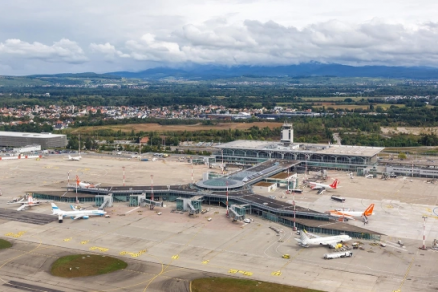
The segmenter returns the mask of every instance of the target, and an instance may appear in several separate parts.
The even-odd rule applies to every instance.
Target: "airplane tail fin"
[[[33,198],[31,194],[29,194],[28,197],[28,203],[33,203]]]
[[[339,183],[338,179],[334,179],[336,180],[329,186],[332,187],[334,189],[336,189],[338,184],[339,184]]]
[[[78,176],[76,174],[76,184],[79,185],[80,181]]]
[[[53,213],[56,214],[60,211],[61,211],[57,206],[56,204],[52,203],[51,204]]]
[[[306,233],[306,230],[304,230],[300,232],[300,235],[301,243],[305,245],[307,242],[309,238]]]
[[[72,158],[69,154],[68,157],[70,161]]]
[[[372,204],[364,211],[364,215],[366,216],[370,216],[373,215],[374,204]]]

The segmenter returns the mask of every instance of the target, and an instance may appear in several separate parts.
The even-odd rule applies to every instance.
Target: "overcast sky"
[[[299,0],[212,0],[208,1],[194,0],[74,0],[70,1],[48,0],[16,0],[2,2],[0,12],[0,75],[15,75],[74,72],[86,72],[137,71],[159,66],[183,66],[187,64],[252,65],[285,65],[313,61],[359,65],[388,65],[429,66],[438,67],[438,1],[428,0]]]

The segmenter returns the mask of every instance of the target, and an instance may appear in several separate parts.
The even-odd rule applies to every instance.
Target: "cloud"
[[[198,25],[188,24],[165,35],[156,36],[150,33],[144,34],[141,38],[129,40],[118,49],[108,43],[100,49],[110,51],[112,55],[142,61],[149,61],[165,63],[183,63],[188,62],[206,64],[239,65],[283,65],[314,61],[360,65],[380,64],[385,65],[423,65],[438,66],[438,48],[434,45],[438,35],[438,24],[430,22],[415,26],[387,23],[378,19],[372,21],[356,24],[334,20],[308,25],[302,28],[282,25],[273,21],[263,22],[252,20],[247,20],[240,24],[230,24],[225,21],[209,21]]]
[[[80,46],[75,42],[64,38],[59,41],[55,42],[51,45],[46,45],[39,42],[35,42],[31,43],[23,41],[19,39],[9,39],[2,43],[0,43],[0,57],[3,55],[12,55],[16,57],[21,57],[29,59],[36,59],[43,60],[47,62],[83,63],[87,61],[88,59]]]
[[[102,44],[96,44],[94,43],[90,44],[90,49],[94,52],[102,53],[106,59],[111,60],[113,60],[117,57],[125,58],[129,58],[131,56],[118,50],[116,50],[115,46],[114,46],[107,42],[108,43]]]
[[[4,1],[0,23],[0,74],[18,74],[92,71],[141,70],[156,66],[168,65],[177,66],[189,63],[233,65],[284,65],[312,61],[339,63],[355,65],[379,64],[386,65],[426,65],[438,67],[438,48],[435,44],[438,36],[438,25],[436,21],[437,1],[425,0],[370,0],[361,2],[342,0],[314,0],[310,1],[288,0],[195,0],[189,1],[167,0],[128,0],[129,4],[114,0],[106,0],[104,6],[98,1],[81,0],[69,1],[46,0],[46,5],[30,0]]]

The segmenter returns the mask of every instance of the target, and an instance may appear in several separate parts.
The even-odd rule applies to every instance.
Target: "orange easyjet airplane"
[[[337,217],[341,220],[344,218],[346,219],[355,220],[355,216],[357,218],[365,218],[365,219],[370,216],[373,215],[374,204],[372,204],[364,211],[351,211],[348,209],[336,209],[331,211],[325,212],[332,216]]]
[[[334,189],[332,190],[339,188],[338,184],[340,183],[338,179],[335,179],[333,183],[329,185],[327,184],[320,183],[314,182],[309,182],[309,184],[312,190],[318,190],[323,189],[327,190]]]
[[[77,187],[82,188],[95,188],[100,185],[100,183],[98,184],[94,184],[96,185],[89,183],[88,183],[81,181],[80,180],[78,176],[76,176],[76,183]]]

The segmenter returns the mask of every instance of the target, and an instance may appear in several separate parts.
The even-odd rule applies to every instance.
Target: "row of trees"
[[[393,135],[390,137],[381,135],[376,133],[372,134],[361,133],[357,134],[348,134],[341,132],[340,136],[342,140],[342,144],[347,145],[367,146],[386,147],[407,147],[430,146],[438,146],[438,137],[433,134],[419,135],[421,136],[409,135],[405,134]]]

